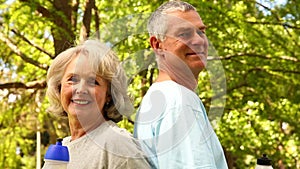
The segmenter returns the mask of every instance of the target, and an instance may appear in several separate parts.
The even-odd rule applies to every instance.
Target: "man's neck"
[[[156,82],[161,82],[171,80],[193,91],[194,91],[197,85],[197,80],[192,77],[194,76],[192,76],[188,78],[183,79],[177,78],[176,80],[176,76],[172,78],[167,72],[160,70],[158,75],[158,79],[157,77]]]
[[[156,82],[160,82],[165,81],[172,80],[176,82],[176,81],[171,78],[167,73],[161,70],[160,69],[158,76],[156,80]]]

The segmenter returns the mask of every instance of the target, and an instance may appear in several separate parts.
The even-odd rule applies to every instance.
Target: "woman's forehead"
[[[66,72],[81,73],[91,73],[95,74],[95,71],[93,70],[92,61],[85,55],[83,55],[79,54],[79,55],[72,57],[71,62],[67,65],[66,70]]]

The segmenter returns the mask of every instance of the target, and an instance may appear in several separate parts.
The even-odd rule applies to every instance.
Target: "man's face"
[[[205,30],[206,26],[203,23],[199,15],[196,11],[188,11],[186,12],[177,11],[168,13],[169,17],[168,16],[169,22],[165,40],[160,43],[160,48],[165,52],[167,52],[174,56],[176,56],[182,60],[190,69],[195,77],[196,79],[200,71],[204,69],[206,65],[206,63],[208,52],[208,42],[207,38],[205,34]]]

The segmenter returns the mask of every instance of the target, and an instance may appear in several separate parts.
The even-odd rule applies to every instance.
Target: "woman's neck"
[[[73,121],[69,120],[69,124],[71,135],[71,140],[73,141],[85,135],[86,134],[86,130],[82,127],[79,121]]]
[[[92,131],[98,127],[107,120],[104,119],[102,118],[99,119],[95,119],[95,122],[91,123],[84,124],[77,119],[69,119],[69,124],[71,135],[71,139],[72,141],[79,138],[83,136],[87,133],[91,131]]]

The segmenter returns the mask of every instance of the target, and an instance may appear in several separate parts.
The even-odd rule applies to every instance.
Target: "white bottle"
[[[268,158],[266,154],[263,154],[263,157],[257,159],[257,163],[255,169],[273,169],[272,164],[271,165],[272,161],[272,160]]]
[[[50,145],[45,155],[44,160],[45,161],[44,165],[42,169],[67,169],[67,165],[69,161],[69,154],[68,149],[66,146],[62,146],[62,139],[57,139],[56,145]]]

